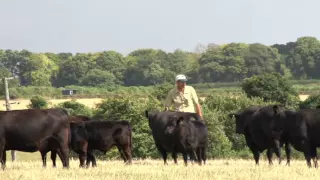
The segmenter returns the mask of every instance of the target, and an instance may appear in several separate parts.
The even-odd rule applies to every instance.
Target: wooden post
[[[10,101],[9,90],[8,85],[8,81],[6,81],[14,78],[12,77],[8,78],[3,78],[5,92],[5,96],[6,110],[9,111],[11,110]],[[16,157],[16,151],[12,150],[11,153],[11,157],[13,162],[15,161]]]

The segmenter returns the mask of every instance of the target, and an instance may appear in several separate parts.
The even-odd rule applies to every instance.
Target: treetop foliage
[[[189,83],[233,82],[265,73],[270,73],[277,72],[288,78],[295,79],[311,79],[320,78],[320,41],[313,37],[302,37],[293,42],[289,42],[285,44],[276,44],[271,46],[267,46],[259,43],[250,44],[240,43],[233,43],[222,45],[211,44],[198,46],[196,52],[188,52],[178,49],[173,52],[168,52],[158,49],[139,49],[132,52],[126,56],[114,51],[105,51],[93,53],[78,53],[74,54],[68,53],[34,53],[27,50],[18,51],[10,50],[0,50],[0,77],[17,75],[20,86],[48,86],[61,87],[73,85],[104,87],[117,86],[144,86],[166,83],[172,83],[176,74],[185,73],[190,80]]]

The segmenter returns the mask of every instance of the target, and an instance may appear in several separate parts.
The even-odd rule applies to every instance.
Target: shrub
[[[319,106],[320,106],[320,94],[316,95],[312,95],[308,97],[305,101],[301,102],[299,107],[301,108],[299,109],[308,108],[315,108]]]
[[[298,104],[296,103],[300,100],[298,98],[298,94],[286,78],[285,78],[278,73],[268,73],[257,76],[254,76],[250,78],[246,78],[242,84],[242,88],[245,93],[246,93],[248,97],[260,97],[264,99],[266,101],[275,101],[283,104],[286,105],[292,106],[293,105],[289,103]]]
[[[163,83],[165,84],[157,85],[155,86],[151,95],[161,101],[163,101],[166,97],[169,91],[173,88],[174,88],[174,86],[168,83]]]
[[[253,105],[266,105],[275,103],[273,102],[266,102],[261,98],[257,97],[253,98],[249,98],[243,93],[238,94],[240,95],[235,96],[229,93],[216,93],[207,97],[203,104],[204,117],[209,117],[209,121],[213,121],[214,122],[209,122],[208,127],[211,134],[217,138],[223,138],[219,141],[213,142],[213,144],[226,142],[223,137],[222,133],[229,139],[227,140],[232,144],[230,149],[224,149],[224,151],[230,151],[229,156],[232,153],[231,148],[241,154],[243,150],[248,151],[246,148],[246,143],[243,135],[235,134],[235,120],[228,117],[227,114],[235,112],[241,110]],[[222,147],[229,147],[225,146],[219,145]],[[217,127],[217,123],[221,123],[218,125]]]
[[[141,158],[154,157],[160,157],[155,147],[154,143],[148,123],[144,113],[146,109],[156,109],[161,106],[159,101],[152,97],[142,98],[137,98],[133,96],[125,96],[127,97],[110,98],[105,100],[98,105],[94,112],[94,118],[105,120],[128,120],[132,126],[133,134],[133,156]],[[112,151],[108,154],[111,158]]]
[[[80,103],[75,101],[76,100],[70,100],[72,101],[68,101],[61,103],[55,106],[57,107],[66,109],[70,115],[77,115],[92,116],[92,110],[86,106]]]
[[[33,96],[30,100],[30,104],[28,106],[29,109],[43,109],[48,108],[49,103],[48,105],[48,103],[43,97],[39,96]]]

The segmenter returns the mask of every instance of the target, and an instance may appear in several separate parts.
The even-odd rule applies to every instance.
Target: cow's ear
[[[177,124],[183,123],[184,119],[184,117],[180,116],[182,117],[179,117]]]
[[[279,112],[279,106],[278,105],[274,105],[273,108],[275,114],[278,114]]]
[[[148,119],[148,110],[145,110],[145,115]]]

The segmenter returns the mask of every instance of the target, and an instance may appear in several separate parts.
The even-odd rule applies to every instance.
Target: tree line
[[[173,52],[167,52],[157,49],[139,49],[132,52],[125,56],[115,51],[107,51],[92,53],[78,53],[74,54],[70,53],[34,53],[27,50],[16,51],[14,50],[0,50],[0,77],[17,76],[15,83],[11,83],[11,87],[15,85],[28,86],[47,86],[62,87],[70,85],[103,87],[118,86],[144,86],[172,82],[175,75],[179,73],[185,73],[189,78],[191,83],[234,82],[260,74],[277,72],[288,78],[295,79],[316,79],[320,78],[320,41],[314,37],[302,37],[293,42],[289,42],[285,44],[276,44],[271,46],[267,46],[259,43],[250,44],[240,43],[233,43],[222,45],[210,44],[206,46],[199,46],[196,52],[188,52],[177,49]]]

